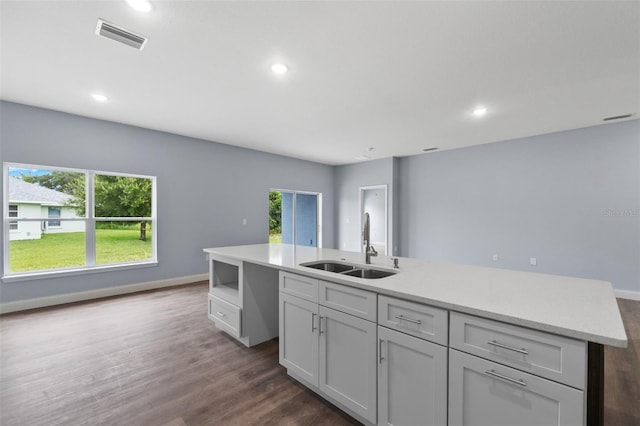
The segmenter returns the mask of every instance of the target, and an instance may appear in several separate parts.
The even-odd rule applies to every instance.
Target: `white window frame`
[[[3,207],[7,214],[3,219],[4,274],[2,278],[2,282],[8,282],[82,274],[105,271],[157,266],[158,262],[157,257],[158,226],[157,211],[157,178],[153,176],[134,174],[52,166],[4,162],[3,167]],[[8,207],[9,173],[10,168],[38,169],[67,172],[85,173],[85,216],[81,218],[55,218],[61,221],[80,221],[85,223],[85,265],[77,267],[59,268],[29,271],[11,272],[9,268],[10,260],[10,239],[9,234],[10,222],[34,222],[49,221],[48,217],[35,218],[9,217]],[[152,183],[152,196],[151,217],[94,217],[94,175],[103,175],[150,179]],[[144,220],[150,222],[153,233],[151,242],[152,248],[152,258],[135,261],[104,264],[96,264],[96,222],[107,221],[115,222],[120,221],[126,222]]]

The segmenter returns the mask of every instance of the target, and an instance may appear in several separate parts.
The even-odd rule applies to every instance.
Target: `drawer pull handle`
[[[529,353],[526,349],[522,348],[523,349],[516,348],[502,344],[498,342],[495,340],[491,341],[488,341],[487,344],[505,349],[519,353],[524,355],[528,355]]]
[[[226,315],[222,312],[218,311],[215,313],[219,316],[224,318]]]
[[[514,379],[503,375],[498,373],[493,370],[489,370],[484,372],[486,373],[484,374],[503,380],[519,385],[525,387],[527,386],[526,382],[523,381],[525,380],[519,379]]]
[[[411,323],[418,324],[422,324],[422,321],[406,317],[402,315],[395,315],[395,318],[399,320],[403,320]]]

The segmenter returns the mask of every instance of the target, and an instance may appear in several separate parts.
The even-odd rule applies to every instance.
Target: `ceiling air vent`
[[[96,34],[124,44],[137,49],[142,50],[148,40],[147,38],[101,19],[98,19],[96,30]]]
[[[613,116],[604,118],[603,121],[607,121],[623,119],[632,117],[634,115],[632,114],[625,114],[623,115]]]

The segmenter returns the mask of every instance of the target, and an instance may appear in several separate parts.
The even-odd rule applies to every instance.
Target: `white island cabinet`
[[[450,426],[484,424],[499,426],[540,425],[552,426],[569,425],[583,425],[585,421],[585,400],[587,347],[586,342],[451,311],[450,332],[449,400]]]
[[[255,345],[278,336],[278,270],[228,257],[209,254],[208,258],[209,264],[208,318],[219,328],[225,331],[247,346]]]
[[[289,374],[366,425],[495,425],[598,426],[603,425],[604,345],[627,347],[627,338],[610,282],[400,258],[398,273],[381,279],[365,279],[307,267],[307,262],[330,261],[364,264],[363,253],[278,244],[262,244],[206,249],[211,263],[209,317],[220,327],[249,346],[280,335],[280,361]],[[377,257],[375,267],[394,271],[391,258]]]
[[[584,395],[582,391],[477,357],[451,349],[449,371],[450,382],[449,395],[449,426],[468,426],[481,425],[504,426],[579,426],[584,424]]]
[[[280,363],[287,368],[290,375],[299,379],[320,394],[343,408],[360,420],[374,424],[377,418],[376,323],[363,318],[375,316],[376,295],[370,292],[324,282],[299,275],[280,272]],[[373,306],[373,311],[368,310],[367,306]]]
[[[379,296],[378,334],[379,346],[378,387],[379,425],[413,425],[436,426],[447,424],[447,346],[448,312],[445,310],[385,296]]]

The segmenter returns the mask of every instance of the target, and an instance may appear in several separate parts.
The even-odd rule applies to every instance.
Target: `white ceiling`
[[[261,2],[154,1],[151,13],[136,12],[123,1],[1,1],[1,99],[332,164],[352,163],[372,147],[371,158],[419,154],[426,147],[448,149],[601,124],[604,117],[640,112],[640,1],[571,2],[549,1],[527,2]],[[142,52],[94,34],[98,17],[150,38]],[[285,62],[291,69],[284,77],[270,72],[272,62]],[[471,111],[480,103],[490,110],[482,120],[472,116]],[[102,91],[111,101],[98,104],[89,95]]]

